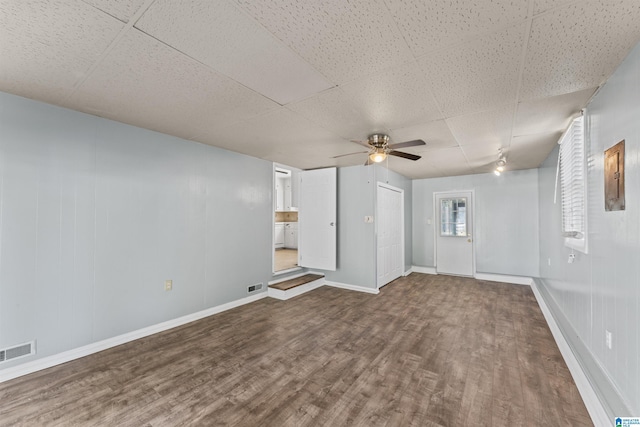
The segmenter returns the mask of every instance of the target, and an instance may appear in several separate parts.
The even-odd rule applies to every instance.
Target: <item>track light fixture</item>
[[[498,159],[496,162],[496,167],[494,171],[494,175],[500,176],[503,171],[505,170],[506,164],[506,158],[503,153],[501,148],[498,151],[499,157],[498,155]]]

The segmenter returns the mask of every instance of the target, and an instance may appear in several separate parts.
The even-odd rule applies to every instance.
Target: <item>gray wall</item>
[[[507,172],[498,177],[493,174],[485,174],[415,180],[413,182],[413,266],[435,267],[434,241],[435,235],[434,192],[462,190],[475,190],[474,234],[476,263],[476,271],[480,273],[490,273],[533,277],[538,276],[539,257],[538,250],[538,173],[536,169]]]
[[[352,285],[376,289],[376,246],[375,223],[364,223],[364,216],[376,216],[376,205],[377,183],[382,182],[404,190],[405,232],[405,272],[411,267],[412,255],[412,190],[411,181],[403,176],[377,165],[338,168],[338,189],[337,270],[333,272],[325,271],[326,280]]]
[[[37,339],[38,358],[47,356],[245,297],[247,285],[271,280],[272,224],[272,163],[10,95],[0,93],[0,300],[0,348]],[[174,291],[164,292],[164,279],[173,279]],[[28,358],[2,364],[2,369],[34,359]]]
[[[640,46],[637,46],[588,106],[586,118],[588,125],[588,234],[589,254],[577,253],[576,263],[567,264],[569,249],[564,246],[560,233],[560,209],[552,204],[557,150],[547,159],[540,171],[540,227],[541,287],[548,297],[555,316],[566,324],[565,336],[574,337],[574,349],[585,365],[592,369],[590,375],[613,413],[627,406],[629,413],[615,413],[615,415],[637,416],[640,412],[640,209],[637,199],[640,194],[640,80]],[[625,161],[626,211],[604,212],[603,151],[625,138],[626,157]],[[613,333],[613,347],[610,351],[605,344],[605,329]]]

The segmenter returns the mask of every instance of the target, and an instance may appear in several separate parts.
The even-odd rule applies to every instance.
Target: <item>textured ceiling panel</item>
[[[287,161],[280,161],[294,167],[302,168],[307,154],[322,164],[330,163],[332,154],[349,142],[314,124],[307,119],[285,108],[222,128],[217,128],[197,136],[193,139],[234,151],[274,160],[279,156],[287,156]],[[295,154],[304,154],[295,162]]]
[[[124,22],[128,22],[146,1],[147,0],[82,0],[85,2],[111,15]]]
[[[244,9],[277,37],[289,46],[335,84],[341,84],[382,69],[397,65],[412,59],[411,53],[382,0],[323,0],[302,2],[294,0],[275,0],[258,2],[250,0],[236,0]]]
[[[52,103],[59,104],[98,59],[116,37],[124,25],[119,21],[82,2],[59,2],[55,0],[46,1],[0,1],[0,90]]]
[[[361,79],[345,85],[341,87],[351,98],[353,103],[365,114],[372,119],[376,126],[382,128],[400,128],[420,122],[428,122],[442,118],[423,73],[419,66],[414,61],[401,66],[395,67]]]
[[[105,59],[101,68],[92,75],[67,103],[69,107],[169,134],[190,138],[204,129],[219,126],[227,126],[231,123],[278,108],[277,104],[208,68],[137,30],[131,30]]]
[[[157,0],[136,24],[136,27],[167,44],[275,101],[284,104],[307,97],[332,86],[326,79],[266,30],[240,10],[230,0]]]
[[[576,0],[534,0],[534,8],[533,12],[534,16],[547,11],[551,9],[565,5],[569,3],[576,2]],[[579,0],[577,1],[583,1]]]
[[[403,128],[393,129],[390,134],[392,142],[400,142],[421,139],[425,141],[426,145],[407,148],[401,150],[418,154],[436,149],[448,148],[458,146],[457,142],[450,130],[444,119],[435,121]]]
[[[470,167],[476,169],[484,167],[488,167],[486,171],[489,172],[495,169],[495,163],[498,159],[498,151],[501,147],[497,142],[483,144],[469,145],[462,147],[462,151],[463,151]]]
[[[429,77],[433,85],[435,97],[446,117],[487,109],[510,102],[516,101],[520,61],[522,54],[525,26],[523,24],[484,36],[471,43],[458,46],[420,59],[419,61]]]
[[[536,17],[533,21],[523,77],[522,99],[531,99],[568,93],[598,86],[609,76],[631,48],[640,38],[640,3],[636,0],[613,0],[605,2],[598,0],[580,2],[556,9],[550,13]]]
[[[509,169],[536,167],[549,152],[572,115],[581,108],[640,38],[640,2],[636,0],[320,0],[316,1],[190,0],[0,0],[0,90],[60,105],[301,168],[363,164],[366,154],[332,158],[337,155],[364,150],[348,139],[364,139],[373,132],[389,133],[394,142],[423,139],[428,145],[402,149],[423,156],[418,162],[392,157],[386,165],[411,178],[490,172],[499,147],[506,149]]]
[[[346,139],[364,139],[371,133],[375,131],[384,131],[384,129],[375,129],[373,122],[369,117],[362,113],[365,109],[361,107],[357,108],[351,102],[347,95],[339,88],[334,88],[302,101],[288,105],[287,108],[305,117],[318,125],[331,130],[338,135]]]
[[[421,56],[445,46],[460,43],[461,40],[484,33],[497,30],[522,21],[526,18],[529,0],[496,0],[492,1],[446,0],[410,0],[406,1],[386,0],[387,5],[413,52],[417,56]]]
[[[461,146],[474,145],[485,145],[490,144],[492,147],[497,145],[505,148],[509,146],[511,135],[511,125],[513,120],[514,106],[508,105],[494,110],[446,119],[448,125],[456,139]]]
[[[443,176],[444,172],[439,168],[444,164],[439,164],[436,162],[430,160],[428,155],[424,155],[419,161],[410,161],[405,159],[389,156],[389,161],[383,162],[383,166],[395,171],[409,178],[430,178]],[[382,178],[384,179],[384,174]]]
[[[539,167],[556,145],[562,133],[560,132],[543,135],[533,135],[514,137],[507,158],[507,170],[536,168]]]
[[[516,121],[514,128],[514,136],[528,135],[544,133],[545,134],[555,131],[563,132],[568,126],[572,116],[576,115],[586,104],[594,93],[596,88],[591,88],[582,91],[546,98],[523,102],[518,105]]]

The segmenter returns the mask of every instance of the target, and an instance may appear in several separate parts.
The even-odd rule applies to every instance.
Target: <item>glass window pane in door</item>
[[[454,198],[450,199],[442,199],[440,209],[440,230],[441,236],[448,237],[465,236],[467,235],[466,224],[466,198]]]

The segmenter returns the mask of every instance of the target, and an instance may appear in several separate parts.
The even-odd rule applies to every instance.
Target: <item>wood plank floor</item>
[[[276,426],[520,426],[593,425],[529,287],[443,276],[413,274],[384,286],[379,296],[328,287],[323,287],[287,301],[267,298],[205,319],[40,372],[0,384],[0,426],[26,425],[31,426],[175,426],[179,425]]]
[[[274,284],[268,286],[271,288],[285,291],[290,289],[315,281],[324,277],[324,275],[310,274],[306,274],[306,275]]]

